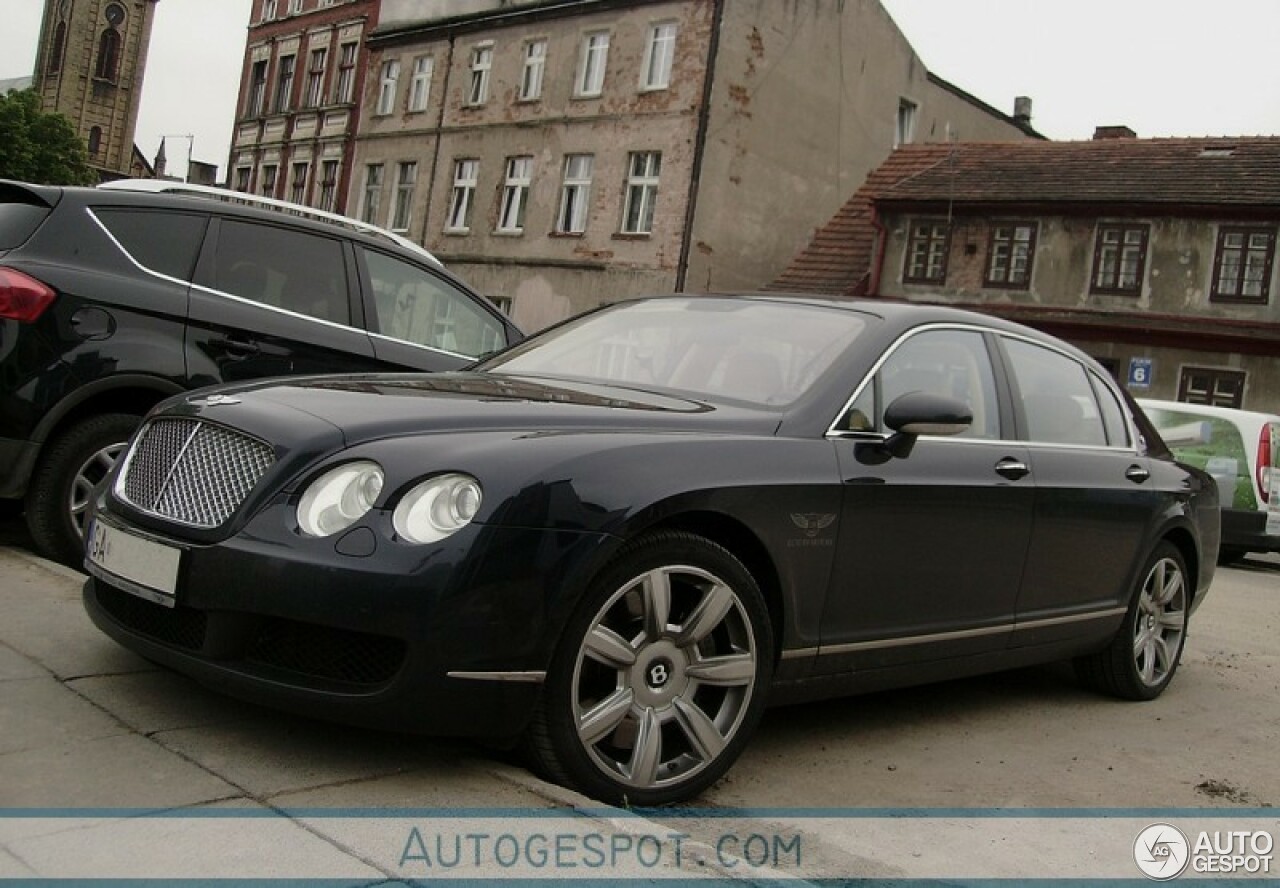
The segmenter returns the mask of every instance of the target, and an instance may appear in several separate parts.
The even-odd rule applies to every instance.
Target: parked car
[[[1139,399],[1140,404],[1178,459],[1207,471],[1218,484],[1223,511],[1220,561],[1227,564],[1236,561],[1250,552],[1280,552],[1280,415],[1179,402]]]
[[[901,304],[752,297],[666,297],[618,304],[564,323],[465,372],[304,378],[224,387],[170,400],[152,412],[99,496],[88,546],[84,602],[95,624],[128,648],[229,693],[301,713],[399,729],[524,740],[540,771],[608,802],[648,805],[687,800],[721,776],[743,748],[765,705],[1073,658],[1086,682],[1127,699],[1155,698],[1175,675],[1191,614],[1212,580],[1220,526],[1216,484],[1204,472],[1175,463],[1104,371],[1076,349],[1016,324],[955,310]]]
[[[395,369],[438,370],[455,368],[519,339],[521,334],[493,305],[443,269],[430,253],[400,237],[354,220],[280,201],[178,183],[129,181],[96,188],[58,188],[0,180],[0,499],[23,499],[31,532],[42,553],[77,566],[81,561],[83,523],[91,489],[104,475],[147,410],[169,395],[213,383],[287,374]]]

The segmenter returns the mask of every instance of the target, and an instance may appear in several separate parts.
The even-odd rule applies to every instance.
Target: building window
[[[295,55],[290,55],[280,56],[275,103],[275,112],[280,113],[288,111],[290,107],[295,69]]]
[[[532,158],[526,156],[508,158],[497,231],[505,233],[519,233],[523,232],[525,212],[531,182]]]
[[[650,90],[664,89],[669,87],[673,62],[676,31],[676,23],[661,23],[650,27],[641,84],[643,89]]]
[[[407,232],[410,226],[413,196],[416,180],[417,162],[402,162],[398,165],[397,180],[391,224],[391,230],[399,232]]]
[[[266,165],[262,167],[261,180],[261,195],[265,197],[274,198],[276,195],[277,165]]]
[[[407,109],[411,112],[420,112],[425,110],[428,103],[431,81],[433,73],[433,58],[429,56],[418,56],[414,61]]]
[[[114,83],[117,79],[121,39],[118,31],[113,27],[108,27],[102,32],[99,42],[98,54],[94,78]]]
[[[394,108],[400,65],[399,60],[388,60],[382,63],[377,103],[375,113],[381,115],[390,114]]]
[[[917,105],[906,99],[900,99],[897,115],[894,148],[913,142],[917,109]]]
[[[1090,291],[1096,293],[1110,293],[1126,295],[1139,295],[1142,286],[1149,230],[1147,225],[1107,224],[1099,224],[1096,242]]]
[[[261,21],[266,22],[271,21],[275,19],[277,15],[277,0],[263,0],[261,11]]]
[[[356,43],[345,43],[340,47],[339,72],[335,94],[335,102],[341,104],[348,104],[353,101],[355,68],[358,47]]]
[[[235,190],[245,193],[250,193],[251,174],[252,172],[251,167],[244,167],[238,167],[236,171],[236,181]]]
[[[655,205],[658,189],[661,160],[661,152],[634,152],[629,155],[626,199],[623,221],[623,234],[648,234],[652,232]]]
[[[555,232],[567,234],[579,234],[584,232],[587,224],[594,157],[589,154],[572,154],[565,157],[564,174],[560,207],[556,222]]]
[[[67,28],[66,21],[59,21],[55,28],[49,60],[46,69],[48,74],[55,74],[60,72],[64,59]]]
[[[1037,229],[1036,223],[1020,223],[996,224],[991,231],[985,286],[996,287],[1026,289],[1029,284],[1033,263]]]
[[[101,149],[102,134],[102,130],[100,126],[92,126],[89,132],[88,143],[88,153],[92,156],[96,156]]]
[[[383,177],[383,164],[368,164],[366,168],[361,214],[360,218],[366,223],[377,224],[380,210],[381,192]]]
[[[547,40],[536,40],[526,43],[524,51],[524,62],[519,95],[519,100],[528,101],[538,99],[542,93],[547,47]]]
[[[288,10],[289,14],[301,14],[303,7],[303,0],[290,0]]]
[[[908,241],[903,277],[904,283],[941,283],[945,280],[949,247],[949,226],[943,221],[920,221],[912,224]]]
[[[1270,228],[1222,227],[1219,232],[1210,298],[1215,301],[1255,303],[1267,303],[1269,295],[1269,287],[1275,248],[1275,230]]]
[[[322,162],[321,181],[318,205],[319,209],[331,212],[335,210],[335,200],[339,165],[338,161],[329,160]]]
[[[575,81],[575,95],[580,96],[597,96],[602,93],[610,38],[609,32],[596,32],[585,36],[582,45],[578,74]]]
[[[1183,367],[1181,372],[1177,399],[1182,402],[1233,408],[1242,407],[1246,375],[1243,371],[1213,368]]]
[[[492,45],[482,45],[473,48],[471,53],[470,68],[470,82],[467,100],[468,105],[480,105],[487,101],[489,81],[489,76],[492,63],[493,49]]]
[[[307,179],[309,171],[309,163],[305,162],[292,164],[292,179],[290,189],[290,200],[294,203],[303,205],[306,201],[306,195]]]
[[[513,305],[512,297],[500,296],[489,297],[493,303],[503,315],[510,317]]]
[[[305,101],[305,107],[317,107],[322,103],[324,92],[323,88],[324,84],[325,69],[327,61],[327,47],[311,50]]]
[[[254,61],[251,71],[249,95],[246,107],[246,116],[252,117],[261,116],[263,109],[267,71],[267,60]]]
[[[445,230],[454,233],[465,233],[470,230],[472,206],[477,182],[479,161],[474,159],[455,161],[454,178]]]

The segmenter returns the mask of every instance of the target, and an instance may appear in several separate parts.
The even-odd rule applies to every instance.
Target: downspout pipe
[[[713,15],[702,94],[699,111],[693,158],[674,291],[685,292],[686,281],[692,246],[693,226],[696,216],[697,198],[708,130],[713,86],[722,26],[725,0],[713,0]]]
[[[880,285],[885,254],[887,247],[887,230],[880,218],[875,201],[870,201],[870,218],[872,226],[876,233],[876,246],[874,252],[866,297],[880,297]]]

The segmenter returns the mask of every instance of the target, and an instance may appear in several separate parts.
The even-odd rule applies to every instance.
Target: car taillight
[[[1272,471],[1272,427],[1268,424],[1264,423],[1261,429],[1257,449],[1256,477],[1261,499],[1264,505],[1268,504],[1270,493],[1270,475]]]
[[[10,268],[0,267],[0,319],[30,323],[38,319],[41,315],[53,302],[56,296],[55,291],[39,281],[23,273]]]

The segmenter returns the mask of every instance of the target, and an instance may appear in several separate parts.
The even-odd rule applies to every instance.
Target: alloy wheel
[[[1158,560],[1152,565],[1142,587],[1138,601],[1138,611],[1134,623],[1133,656],[1138,678],[1149,687],[1155,687],[1165,682],[1176,665],[1186,627],[1186,584],[1181,567],[1174,559],[1166,557]]]
[[[127,445],[127,441],[119,441],[105,446],[90,455],[79,468],[73,477],[68,496],[68,506],[72,528],[82,540],[84,535],[88,509],[92,499],[94,489],[107,475]]]

